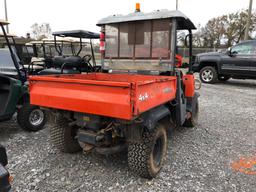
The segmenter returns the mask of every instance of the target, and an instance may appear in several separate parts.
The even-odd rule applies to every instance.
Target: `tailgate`
[[[44,107],[60,109],[64,110],[80,112],[93,114],[118,118],[125,119],[132,119],[131,91],[131,83],[125,82],[102,81],[92,80],[76,79],[72,79],[50,76],[33,76],[29,78],[30,84],[30,100],[31,104],[40,106]]]

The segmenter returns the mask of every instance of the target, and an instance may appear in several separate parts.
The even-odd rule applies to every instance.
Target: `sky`
[[[25,36],[26,33],[31,31],[32,24],[45,22],[49,23],[53,31],[81,29],[99,32],[100,28],[96,26],[97,21],[107,16],[117,14],[127,14],[135,11],[135,6],[136,2],[141,3],[141,12],[149,12],[160,9],[165,9],[174,10],[176,7],[176,0],[94,0],[90,1],[86,0],[7,0],[8,12],[8,19],[11,24],[9,27],[11,33],[21,36]],[[206,24],[208,20],[214,17],[234,12],[243,9],[247,9],[249,5],[249,0],[179,0],[179,10],[189,17],[195,25],[201,24],[202,25]],[[5,19],[4,8],[4,0],[0,0],[0,19]],[[254,1],[253,5],[253,9],[256,9],[256,4]]]

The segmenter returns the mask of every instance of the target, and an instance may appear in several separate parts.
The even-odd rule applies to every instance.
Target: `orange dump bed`
[[[130,120],[143,112],[174,99],[176,94],[176,77],[165,76],[118,74],[96,73],[92,73],[90,74],[84,74],[45,76],[30,76],[29,80],[30,86],[30,100],[31,104],[50,108],[52,108],[87,113],[111,117]]]

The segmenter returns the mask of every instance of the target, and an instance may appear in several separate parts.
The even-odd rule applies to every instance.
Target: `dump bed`
[[[176,94],[176,77],[170,76],[137,75],[126,74],[90,73],[92,74],[84,74],[44,76],[32,76],[29,78],[30,86],[30,100],[31,104],[50,108],[87,113],[123,119],[130,120],[142,113],[150,109],[174,99]]]

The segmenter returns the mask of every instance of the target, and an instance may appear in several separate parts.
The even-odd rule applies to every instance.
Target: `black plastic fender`
[[[169,109],[166,106],[162,105],[145,112],[142,116],[144,128],[145,126],[149,131],[153,130],[158,122],[159,121],[169,115],[171,115],[171,113]]]
[[[196,104],[198,101],[198,99],[200,95],[198,92],[195,92],[195,93],[194,97],[190,98],[187,98],[187,103],[186,110],[190,112],[193,112],[196,106]]]

